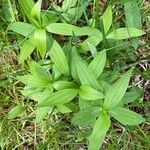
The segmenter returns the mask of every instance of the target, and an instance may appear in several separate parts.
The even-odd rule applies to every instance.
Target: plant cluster
[[[64,0],[61,7],[55,4],[52,5],[52,8],[42,9],[42,0],[38,0],[36,3],[32,0],[19,0],[18,2],[24,17],[23,16],[24,21],[14,21],[7,29],[21,35],[21,39],[18,40],[20,48],[19,63],[23,65],[28,64],[29,68],[28,72],[24,73],[16,77],[17,80],[25,84],[21,92],[24,96],[33,100],[38,104],[35,106],[36,120],[37,123],[41,122],[48,114],[53,112],[65,114],[68,113],[75,113],[70,122],[76,126],[93,129],[87,138],[89,142],[88,147],[89,150],[99,150],[111,125],[112,118],[118,121],[124,126],[128,125],[135,126],[145,121],[143,117],[133,111],[126,108],[127,104],[136,100],[140,97],[132,97],[132,91],[127,92],[130,79],[132,75],[134,68],[128,69],[123,75],[118,72],[117,74],[113,73],[111,75],[110,67],[114,62],[111,65],[111,55],[110,57],[111,46],[118,48],[118,43],[127,43],[128,39],[132,39],[132,46],[137,47],[139,43],[137,37],[141,36],[145,34],[144,30],[130,26],[124,27],[112,26],[113,14],[111,5],[108,6],[103,14],[101,16],[96,12],[99,7],[98,1],[94,1],[95,7],[89,20],[85,11],[90,2],[87,0],[80,1],[76,0]],[[22,105],[18,105],[9,112],[9,119],[12,119],[24,113],[25,109]],[[84,15],[87,22],[80,22],[80,18]],[[64,43],[58,38],[65,37],[65,41]]]

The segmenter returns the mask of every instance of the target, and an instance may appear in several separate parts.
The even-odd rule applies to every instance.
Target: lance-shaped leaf
[[[35,49],[35,45],[33,43],[31,39],[28,40],[27,39],[21,48],[21,50],[19,59],[19,63],[23,63],[25,60],[26,59],[27,59],[34,50]]]
[[[88,67],[84,60],[80,57],[79,56],[76,52],[77,51],[73,51],[74,56],[73,60],[74,59],[76,70],[81,83],[84,85],[88,85],[92,87],[93,87],[93,88],[98,90],[99,89],[99,85],[94,75],[90,69]]]
[[[82,43],[80,47],[82,49],[79,51],[84,52],[85,52],[89,50],[88,42],[89,43],[90,43],[95,46],[97,46],[102,40],[102,36],[92,36],[88,38],[84,41]]]
[[[61,90],[54,93],[49,96],[49,97],[37,106],[42,107],[47,107],[52,106],[59,105],[67,103],[73,99],[78,93],[78,90],[76,89],[64,89],[66,90]]]
[[[36,62],[34,61],[33,60],[30,64],[30,72],[34,75],[38,76],[42,78],[43,76],[43,78],[47,77],[48,79],[51,78],[51,74],[47,74],[49,73],[42,67],[44,66],[42,66]]]
[[[26,37],[31,37],[31,36],[34,32],[35,31],[35,27],[32,25],[27,23],[21,22],[15,22],[11,24],[9,28],[9,30],[11,30],[17,33]]]
[[[138,37],[144,35],[145,33],[145,32],[136,28],[130,27],[126,28],[120,28],[115,30],[109,34],[108,34],[106,38],[109,39],[114,39],[118,40],[130,38],[134,37]]]
[[[75,58],[74,57],[76,49],[75,47],[72,47],[71,52],[71,63],[70,61],[71,74],[74,80],[79,83],[80,81],[80,79],[79,79],[77,71],[75,62],[76,62]]]
[[[42,88],[46,88],[47,86],[51,85],[51,79],[49,78],[46,77],[48,76],[44,77],[42,75],[42,77],[34,75],[23,75],[25,76],[17,77],[17,78],[19,81],[27,85],[30,85],[32,87]]]
[[[39,65],[39,64],[35,62],[31,62],[30,67],[30,71],[32,74],[22,76],[18,77],[17,78],[17,79],[25,84],[30,85],[32,87],[44,88],[50,85],[51,85],[51,75],[46,72],[43,68],[43,67]]]
[[[30,19],[30,17],[31,11],[35,4],[33,0],[20,0],[18,1],[21,8],[27,17]]]
[[[92,70],[93,73],[97,80],[101,74],[102,73],[105,66],[106,60],[106,50],[104,50],[98,53],[97,54],[90,64],[89,64],[88,68],[91,70]]]
[[[102,21],[103,21],[103,25],[105,34],[108,32],[112,24],[112,10],[111,6],[108,6],[104,13],[101,17]]]
[[[75,36],[82,36],[87,34],[80,28],[70,24],[62,23],[52,23],[50,24],[46,27],[46,28],[48,32],[56,34],[64,35],[69,36],[67,35],[72,36],[74,32]]]
[[[59,43],[54,40],[53,44],[49,52],[51,58],[60,71],[65,75],[69,75],[70,74],[69,69],[69,68],[68,64],[67,59],[62,48],[60,48],[62,47],[58,44]]]
[[[36,29],[34,33],[34,43],[37,49],[40,53],[42,57],[44,57],[47,49],[47,37],[46,30],[44,29]]]
[[[42,0],[38,0],[36,4],[34,6],[31,11],[31,17],[36,20],[40,23],[41,23],[41,8]]]
[[[120,107],[116,107],[114,108],[110,111],[110,115],[116,119],[117,120],[124,125],[137,125],[145,121],[145,119],[140,115],[128,109]]]
[[[104,103],[104,108],[106,109],[110,109],[116,106],[121,100],[125,94],[126,91],[128,86],[129,82],[132,72],[133,69],[131,69],[125,73],[118,81],[117,80],[115,84],[114,82],[114,85],[107,91],[106,96]]]
[[[102,112],[99,116],[94,126],[92,133],[90,137],[89,143],[88,150],[99,150],[104,140],[106,134],[109,129],[110,125],[110,119],[109,115],[105,112]]]
[[[96,122],[96,119],[99,115],[102,110],[100,107],[89,107],[80,111],[76,114],[75,115],[72,119],[71,122],[75,125],[81,126],[82,125],[86,125],[94,122],[95,120]]]
[[[101,93],[98,91],[97,91],[91,87],[86,85],[82,85],[80,88],[79,93],[79,95],[82,99],[87,100],[96,100],[105,98],[105,96]]]

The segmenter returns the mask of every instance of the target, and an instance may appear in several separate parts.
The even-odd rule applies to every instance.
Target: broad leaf
[[[58,43],[54,40],[53,44],[49,52],[51,58],[55,64],[58,68],[63,74],[68,76],[70,73],[68,64],[67,59],[65,55],[63,50]]]
[[[93,73],[97,80],[101,74],[102,73],[105,66],[106,60],[106,51],[104,50],[98,53],[97,54],[93,60],[89,65],[88,67],[91,71],[92,70]]]
[[[76,114],[75,115],[72,119],[71,121],[74,125],[78,125],[78,126],[90,124],[94,122],[95,120],[96,122],[96,119],[99,115],[102,110],[100,107],[89,107],[80,111]]]
[[[128,109],[120,107],[117,107],[113,109],[110,111],[111,116],[115,118],[117,120],[124,125],[137,125],[145,121],[145,119],[140,115]]]
[[[11,24],[9,28],[9,30],[11,30],[17,33],[26,37],[31,37],[31,36],[34,32],[35,31],[35,27],[30,24],[21,22],[15,22]]]
[[[66,90],[61,90],[54,93],[49,96],[49,98],[48,98],[38,105],[40,107],[46,107],[58,105],[67,103],[73,99],[78,93],[78,90],[76,89],[64,89]]]
[[[79,94],[79,95],[82,99],[87,100],[96,100],[105,98],[105,96],[101,93],[90,87],[90,86],[83,85],[80,87]]]
[[[115,30],[109,34],[108,34],[106,38],[109,39],[114,39],[118,40],[130,38],[135,37],[141,36],[145,34],[145,32],[136,28],[130,27],[126,28],[120,28]]]
[[[116,106],[121,100],[125,94],[126,91],[128,86],[129,82],[132,72],[133,69],[132,69],[128,71],[115,83],[114,84],[111,88],[107,91],[106,96],[104,103],[104,108],[106,109],[110,109]]]
[[[25,108],[23,106],[19,105],[17,106],[16,106],[12,109],[9,111],[8,116],[9,119],[13,119],[17,117],[22,115],[25,110]]]
[[[109,129],[110,125],[110,119],[109,115],[105,112],[102,112],[99,116],[94,126],[92,133],[90,137],[89,143],[88,150],[99,150],[104,140],[106,134]]]
[[[30,58],[31,53],[34,51],[35,47],[31,39],[28,40],[27,39],[21,48],[20,56],[19,59],[19,63],[23,63],[29,56]]]
[[[112,10],[111,6],[108,6],[104,13],[101,17],[102,21],[103,21],[103,25],[105,34],[108,32],[112,24]]]

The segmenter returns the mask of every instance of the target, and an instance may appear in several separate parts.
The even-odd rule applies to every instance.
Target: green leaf
[[[6,20],[4,21],[13,22],[16,20],[16,12],[17,12],[14,7],[14,5],[13,5],[11,0],[6,0],[8,1],[2,1],[1,4],[1,15],[4,17],[2,18]]]
[[[131,0],[126,0],[122,1],[124,2],[124,7],[126,19],[126,24],[128,27],[132,27],[140,29],[142,29],[142,25],[141,18],[140,9],[138,5],[139,3],[139,1],[135,0],[129,1]],[[138,48],[137,47],[139,44],[139,40],[138,38],[134,38],[133,40],[132,38],[132,45],[134,48]]]
[[[145,119],[140,115],[128,109],[120,107],[117,107],[113,109],[110,111],[111,116],[115,118],[117,120],[122,124],[125,125],[137,125],[145,121]]]
[[[32,39],[29,39],[28,41],[27,39],[21,48],[20,56],[19,59],[19,63],[22,63],[28,58],[26,57],[30,57],[31,53],[34,51],[35,47],[32,41]]]
[[[71,58],[70,62],[71,74],[74,80],[79,83],[80,81],[80,79],[79,79],[76,67],[75,61],[76,61],[74,57],[74,51],[76,51],[76,48],[74,47],[72,47],[71,52]]]
[[[66,81],[57,81],[53,83],[53,87],[57,90],[69,89],[76,88],[77,88],[77,85],[75,83]]]
[[[102,110],[100,107],[89,107],[87,108],[82,110],[75,114],[75,115],[72,119],[72,121],[71,119],[72,124],[80,126],[89,124],[94,122],[95,120],[96,122],[96,119],[99,115]]]
[[[53,68],[52,73],[53,77],[55,80],[59,78],[62,74],[62,73],[59,69],[55,63],[53,66]]]
[[[89,101],[85,100],[80,97],[79,98],[79,106],[80,110],[87,109],[85,108],[92,107],[92,105],[91,101]]]
[[[38,0],[34,6],[31,11],[31,17],[40,23],[41,23],[41,10],[42,0]]]
[[[62,23],[52,23],[50,24],[49,24],[46,28],[48,32],[56,34],[64,35],[68,36],[72,36],[74,32],[75,36],[82,36],[87,34],[80,28],[70,24]]]
[[[79,94],[79,95],[82,99],[87,100],[96,100],[105,98],[105,96],[101,93],[90,87],[90,86],[83,85],[80,87]]]
[[[86,39],[86,40],[82,42],[81,47],[80,45],[81,50],[79,51],[84,52],[85,52],[89,50],[89,44],[87,43],[93,44],[91,45],[97,46],[102,40],[102,36],[92,36]]]
[[[72,110],[68,107],[65,105],[57,105],[57,110],[62,113],[63,113],[63,114],[72,112]]]
[[[130,38],[135,37],[141,36],[145,34],[145,32],[136,28],[130,27],[126,28],[121,28],[117,29],[109,34],[108,34],[106,38],[109,39],[113,39],[118,40]]]
[[[105,33],[106,34],[109,30],[112,24],[112,10],[111,6],[108,6],[104,13],[101,17],[102,21],[103,21],[103,25]]]
[[[42,14],[42,24],[43,26],[47,26],[51,23],[54,23],[58,21],[59,19],[59,18],[55,12],[51,11],[50,11],[45,10],[41,12]]]
[[[50,110],[50,112],[54,109],[50,107],[38,107],[35,112],[36,116],[36,123],[40,123],[47,114]],[[35,96],[32,96],[33,99],[39,102],[37,103],[39,104],[49,97],[49,96],[53,91],[47,89],[42,92],[36,92]]]
[[[98,53],[97,54],[93,60],[89,65],[88,67],[91,71],[92,70],[93,73],[97,80],[102,73],[105,66],[106,60],[106,50],[104,50]]]
[[[23,11],[28,18],[30,19],[30,17],[31,11],[35,4],[33,0],[20,0],[18,1],[21,8],[22,11],[23,9]]]
[[[41,66],[37,63],[33,61],[34,62],[31,62],[30,66],[30,70],[32,74],[21,76],[17,77],[17,79],[23,83],[31,86],[32,87],[45,88],[49,86],[51,86],[52,81],[51,79],[51,75],[46,72],[43,68],[42,66]]]
[[[90,137],[89,143],[88,150],[99,150],[104,140],[106,134],[109,129],[110,125],[110,119],[109,115],[105,112],[102,112],[99,116],[94,126],[92,133]]]
[[[38,105],[40,107],[45,107],[58,105],[67,103],[73,99],[78,93],[78,90],[76,89],[64,89],[66,90],[61,90],[54,93],[49,96],[49,98],[48,98]]]
[[[51,79],[49,78],[46,77],[48,76],[44,77],[42,75],[42,77],[34,75],[23,75],[25,76],[17,77],[17,78],[19,81],[23,83],[32,86],[30,87],[44,88],[50,85],[51,85]]]
[[[17,106],[16,106],[12,109],[9,111],[8,116],[9,119],[13,119],[17,117],[22,115],[25,110],[25,108],[23,106],[19,105]]]
[[[52,108],[46,108],[48,107],[44,108],[46,107],[42,108],[38,108],[35,110],[36,118],[36,123],[40,123],[47,114],[51,109]]]
[[[44,66],[42,66],[36,62],[35,61],[31,61],[30,64],[30,71],[33,75],[41,77],[41,78],[45,78],[45,77],[49,79],[51,78],[51,74],[46,71],[43,67]]]
[[[122,100],[124,104],[127,104],[137,100],[143,97],[144,96],[144,92],[143,89],[141,89],[135,86],[136,87],[133,87],[129,92],[125,92],[127,93],[125,94]]]
[[[97,37],[102,38],[102,34],[100,30],[92,27],[85,26],[81,28],[84,33],[89,36],[93,36]]]
[[[13,31],[17,33],[26,37],[31,37],[31,36],[34,32],[35,31],[35,27],[30,24],[22,22],[15,22],[13,23],[12,23],[8,29]]]
[[[71,7],[75,6],[75,5],[77,2],[77,0],[64,0],[63,2],[62,9],[65,11],[69,10]]]
[[[97,53],[97,50],[95,46],[92,44],[88,42],[88,46],[91,53],[94,58]]]
[[[34,33],[34,43],[36,47],[40,53],[42,57],[44,57],[47,49],[47,37],[46,30],[44,29],[36,29]]]
[[[133,69],[131,69],[128,71],[115,83],[114,84],[111,88],[107,91],[106,96],[104,103],[104,108],[107,109],[111,109],[117,105],[121,100],[125,94],[128,86],[129,82],[132,72]]]
[[[58,68],[63,74],[68,76],[70,73],[68,64],[67,59],[62,49],[58,43],[54,40],[53,44],[49,52],[51,58],[55,64]]]
[[[97,81],[94,75],[90,69],[89,69],[84,61],[81,57],[80,58],[74,50],[73,53],[74,57],[73,57],[77,73],[78,76],[80,80],[83,85],[88,85],[92,87],[93,87],[93,88],[98,90],[99,88],[98,82]]]

